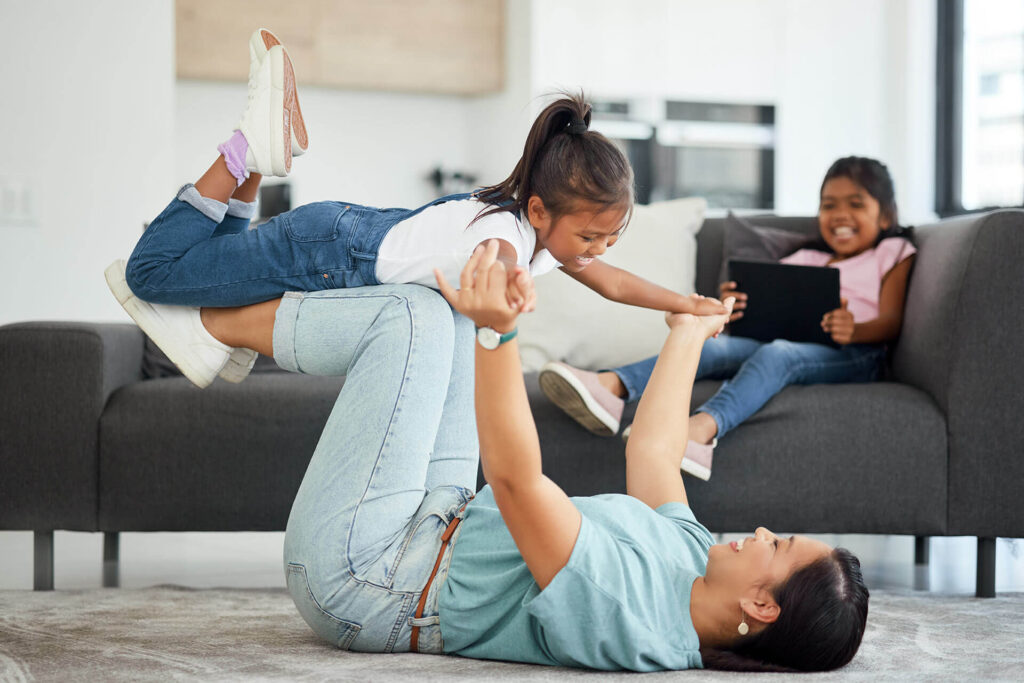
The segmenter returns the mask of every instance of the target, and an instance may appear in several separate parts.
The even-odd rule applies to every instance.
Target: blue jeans
[[[430,587],[423,616],[414,621],[413,613],[440,549],[440,536],[475,490],[478,450],[473,401],[473,324],[452,310],[437,292],[417,285],[382,285],[284,296],[276,316],[273,342],[276,361],[285,369],[315,375],[347,376],[304,476],[289,517],[284,546],[284,558],[288,589],[300,613],[315,633],[339,648],[374,652],[409,651],[412,625],[420,625],[419,651],[442,652],[436,594],[445,581],[453,543],[448,546],[439,571]]]
[[[747,338],[723,335],[706,341],[703,347],[695,379],[728,379],[711,398],[695,411],[711,414],[718,426],[718,437],[723,435],[745,421],[785,387],[792,384],[870,382],[878,378],[885,356],[885,345],[847,345],[837,349],[825,345],[777,340],[767,343]],[[626,388],[628,401],[638,400],[646,386],[657,360],[657,356],[614,369]]]
[[[126,276],[129,287],[141,299],[155,303],[215,307],[240,306],[277,298],[287,291],[315,291],[380,284],[376,277],[376,257],[382,239],[393,226],[432,205],[469,196],[464,194],[446,196],[416,209],[382,209],[338,202],[316,202],[288,211],[249,231],[247,221],[226,215],[227,205],[202,198],[192,185],[186,185],[145,231],[128,261]]]

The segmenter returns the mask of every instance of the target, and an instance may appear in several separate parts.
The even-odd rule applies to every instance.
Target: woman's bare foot
[[[202,308],[200,312],[203,325],[214,338],[227,346],[247,348],[267,356],[273,356],[273,330],[276,313],[281,298],[247,306],[227,308]]]

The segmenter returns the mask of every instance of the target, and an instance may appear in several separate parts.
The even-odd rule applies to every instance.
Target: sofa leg
[[[54,533],[52,529],[46,531],[34,531],[34,577],[33,590],[54,590]]]
[[[914,557],[914,565],[928,565],[930,558],[930,537],[926,536],[915,536]]]
[[[119,575],[119,532],[103,532],[103,587],[108,588],[116,588],[120,586]]]
[[[915,536],[913,539],[913,564],[928,564],[930,557],[931,537],[923,536]]]
[[[976,586],[976,597],[983,598],[995,598],[996,548],[996,537],[977,537],[977,563]]]

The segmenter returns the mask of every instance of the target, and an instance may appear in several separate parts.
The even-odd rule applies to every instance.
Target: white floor
[[[120,542],[122,587],[135,588],[164,584],[194,587],[283,587],[282,552],[283,532],[250,533],[122,533]],[[904,536],[826,535],[816,537],[828,543],[847,547],[860,557],[869,588],[905,588],[943,593],[973,594],[975,586],[976,539],[968,537],[931,538],[931,558],[928,567],[913,566],[914,538]],[[102,533],[55,532],[55,587],[59,590],[98,588],[102,585]],[[0,589],[32,589],[33,533],[0,531]],[[1024,592],[1024,539],[998,539],[996,592]],[[722,540],[729,541],[740,536],[725,534]]]

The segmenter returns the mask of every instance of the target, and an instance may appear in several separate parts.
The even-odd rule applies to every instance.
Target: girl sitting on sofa
[[[476,245],[492,237],[499,240],[501,260],[535,276],[557,268],[611,300],[660,310],[709,314],[723,311],[719,302],[685,297],[597,260],[616,241],[627,224],[633,204],[633,173],[623,154],[601,134],[589,129],[592,108],[581,96],[566,96],[545,107],[531,127],[521,158],[507,180],[471,194],[448,195],[415,210],[380,209],[339,202],[317,202],[291,210],[250,231],[261,175],[287,176],[294,156],[308,148],[308,132],[299,106],[291,60],[273,33],[260,28],[250,39],[249,103],[234,134],[218,148],[220,155],[195,185],[186,185],[144,232],[127,264],[117,260],[105,271],[108,284],[126,311],[193,383],[203,388],[219,376],[234,382],[243,381],[257,356],[251,349],[226,347],[215,342],[205,331],[199,307],[239,306],[273,299],[288,291],[312,291],[388,283],[415,283],[434,287],[433,267],[454,278]],[[517,282],[533,282],[528,278],[511,281],[508,296],[527,311],[533,306],[533,291],[520,291]]]
[[[763,527],[742,541],[718,546],[689,509],[676,454],[686,441],[688,424],[673,417],[686,408],[703,343],[726,323],[729,309],[720,316],[669,315],[669,334],[640,403],[626,455],[626,493],[572,499],[542,472],[541,446],[531,414],[515,338],[495,346],[472,343],[474,325],[507,335],[515,330],[519,309],[506,298],[508,272],[500,261],[494,240],[474,251],[461,274],[457,291],[438,273],[440,292],[412,285],[385,285],[299,294],[234,310],[211,309],[211,330],[225,344],[255,348],[294,372],[347,376],[293,503],[284,544],[287,587],[301,615],[317,635],[338,648],[369,652],[419,652],[609,670],[649,671],[708,667],[748,670],[826,670],[843,666],[856,654],[864,632],[869,599],[856,557],[802,536],[779,538]],[[489,484],[474,496],[478,462]]]
[[[892,179],[885,165],[871,158],[848,157],[839,159],[828,170],[821,186],[818,217],[820,242],[781,259],[781,263],[812,266],[829,266],[839,270],[841,307],[825,314],[819,324],[840,348],[812,343],[798,343],[782,340],[767,343],[727,334],[707,341],[702,354],[696,378],[729,380],[689,418],[689,439],[681,453],[681,470],[706,481],[711,475],[712,455],[717,439],[746,420],[786,386],[796,384],[867,382],[877,379],[883,367],[887,344],[897,337],[901,329],[906,288],[915,249],[908,229],[900,228]],[[597,374],[560,363],[548,363],[540,373],[541,388],[552,401],[594,434],[609,436],[617,433],[625,401],[637,401],[646,388],[657,356]],[[721,298],[736,298],[732,321],[742,317],[748,295],[737,291],[735,281],[720,284]]]

